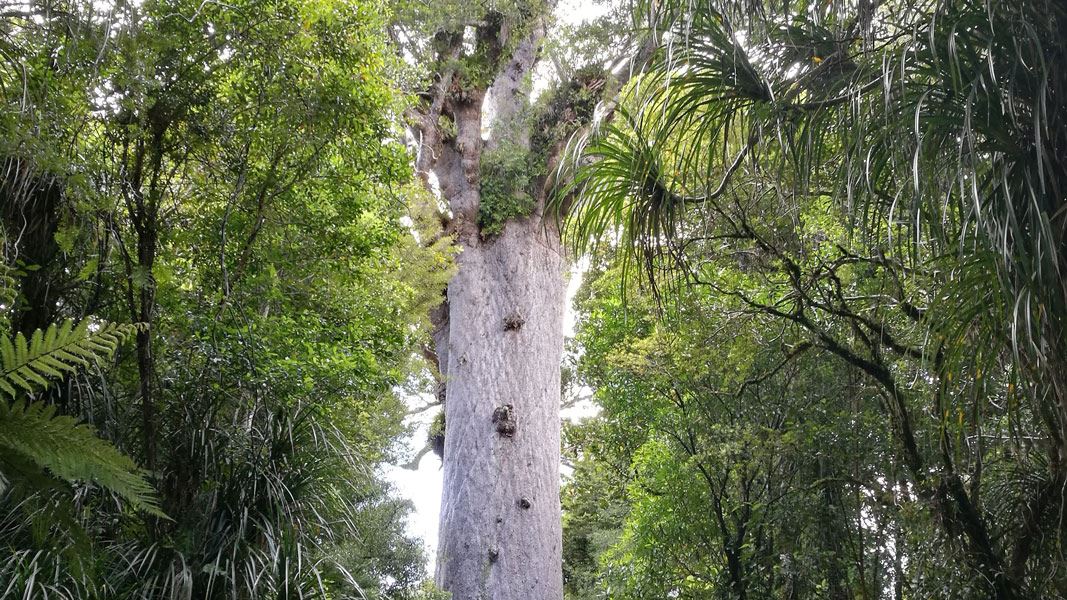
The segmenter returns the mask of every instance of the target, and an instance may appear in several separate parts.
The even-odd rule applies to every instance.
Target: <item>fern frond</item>
[[[15,401],[12,405],[0,399],[0,459],[9,459],[13,453],[67,481],[92,481],[125,499],[135,508],[162,515],[156,503],[154,492],[135,463],[108,443],[97,437],[92,429],[69,416],[56,414],[54,407],[41,402]],[[71,319],[34,332],[28,339],[21,332],[13,338],[0,337],[0,396],[16,397],[20,392],[31,392],[46,388],[51,382],[99,359],[109,357],[123,340],[136,330],[136,326],[105,323],[92,324],[87,319],[76,325]]]
[[[0,401],[0,452],[13,451],[31,460],[56,476],[69,481],[85,480],[92,481],[125,499],[134,508],[161,515],[153,490],[135,463],[107,442],[97,437],[90,427],[67,415],[56,415],[54,407],[41,402],[17,401],[10,405]]]
[[[20,391],[31,392],[48,387],[50,379],[57,379],[99,359],[109,357],[123,340],[136,330],[136,326],[101,323],[93,327],[87,319],[75,326],[73,320],[67,320],[62,323],[49,326],[47,330],[36,330],[28,340],[21,332],[12,339],[5,337],[0,339],[0,394],[14,398]]]
[[[10,322],[11,309],[18,295],[18,283],[11,275],[12,268],[0,264],[0,335],[6,335],[9,330]]]

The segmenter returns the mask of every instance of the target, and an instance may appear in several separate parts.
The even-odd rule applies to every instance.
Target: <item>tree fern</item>
[[[100,357],[110,356],[121,342],[135,330],[134,326],[102,323],[92,328],[88,319],[75,326],[71,319],[59,324],[53,324],[46,331],[36,330],[29,340],[20,332],[12,339],[0,337],[0,392],[14,398],[20,390],[31,392],[47,387],[50,378],[57,378],[75,371]]]
[[[30,459],[56,476],[68,480],[91,480],[124,498],[137,508],[159,513],[151,486],[146,482],[134,462],[107,442],[97,437],[90,427],[67,415],[56,415],[54,407],[41,402],[16,401],[12,406],[0,402],[0,452],[16,452]]]
[[[21,332],[12,339],[0,337],[0,394],[12,397],[13,403],[0,402],[0,464],[6,472],[4,479],[14,476],[28,458],[36,467],[46,469],[55,476],[68,481],[82,480],[93,481],[130,502],[133,507],[160,514],[152,489],[132,460],[95,435],[91,428],[66,415],[57,415],[54,406],[17,397],[22,394],[43,390],[54,380],[113,353],[120,343],[135,330],[136,326],[105,323],[91,324],[87,319],[76,325],[68,320],[60,324],[53,324],[45,331],[37,330],[28,339]]]

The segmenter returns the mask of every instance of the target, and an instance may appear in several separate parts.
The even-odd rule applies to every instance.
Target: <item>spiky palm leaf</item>
[[[1067,75],[1060,66],[1067,60],[1067,10],[1062,3],[1030,0],[1010,3],[954,2],[934,9],[922,30],[885,61],[883,93],[864,102],[870,120],[851,148],[845,164],[853,166],[845,185],[869,192],[863,198],[873,218],[885,220],[887,214],[911,219],[910,241],[902,240],[913,254],[917,244],[926,243],[934,253],[955,256],[986,271],[1007,302],[987,319],[1003,321],[1011,346],[1036,386],[1057,388],[1061,410],[1067,401],[1062,379],[1067,321],[1067,161]],[[984,255],[994,258],[992,271],[969,258]]]
[[[946,2],[859,4],[859,11],[828,2],[825,6],[722,2],[696,7],[686,2],[655,3],[667,40],[658,60],[627,101],[633,114],[625,128],[608,124],[585,146],[587,163],[574,178],[580,192],[568,230],[579,245],[618,223],[628,239],[644,242],[623,245],[647,256],[670,248],[684,219],[709,207],[696,201],[680,211],[675,203],[656,201],[670,193],[705,197],[717,191],[747,148],[764,175],[781,180],[784,199],[815,193],[828,183],[869,239],[917,264],[948,255],[985,269],[988,263],[969,258],[989,253],[997,258],[994,274],[1009,312],[986,316],[1009,323],[1013,349],[1033,365],[1033,378],[1062,387],[1061,368],[1067,329],[1067,161],[1067,72],[1055,66],[1067,62],[1067,10],[1062,3],[1034,0],[1018,3],[961,0]],[[878,15],[864,13],[864,7],[880,6]]]
[[[683,2],[657,6],[665,31],[665,45],[611,119],[573,146],[575,174],[557,200],[574,195],[574,208],[568,216],[566,232],[580,252],[605,231],[619,226],[623,247],[633,250],[645,267],[655,264],[662,253],[670,254],[668,262],[685,259],[676,247],[693,231],[683,226],[697,214],[703,219],[730,220],[734,200],[729,193],[747,162],[760,162],[760,170],[785,182],[798,175],[802,183],[811,183],[836,142],[825,124],[833,118],[830,110],[844,103],[852,89],[868,90],[874,76],[854,63],[827,25],[804,13],[792,14],[786,24],[750,16],[735,3],[718,3],[694,10]],[[796,190],[786,189],[783,198]]]
[[[922,268],[950,259],[953,279],[969,281],[992,275],[1003,301],[967,307],[968,321],[988,333],[975,338],[993,355],[1004,334],[1040,398],[1047,389],[1059,390],[1048,397],[1061,413],[1067,404],[1067,218],[1067,73],[1054,65],[1067,62],[1067,10],[1062,3],[1034,0],[1019,3],[958,0],[944,3],[885,3],[878,15],[850,12],[832,3],[817,10],[795,7],[743,11],[737,3],[715,3],[697,8],[685,2],[669,2],[660,9],[667,35],[661,57],[628,100],[627,126],[606,125],[584,146],[586,163],[574,179],[578,198],[567,230],[580,246],[616,225],[622,229],[625,248],[638,251],[646,265],[666,250],[677,260],[676,246],[687,238],[682,225],[697,212],[729,219],[731,211],[706,201],[724,191],[740,160],[749,158],[762,181],[775,180],[780,213],[788,215],[796,198],[832,191],[869,242]],[[930,319],[956,321],[954,313],[941,310]],[[938,328],[959,329],[960,323],[944,322]],[[668,202],[688,197],[700,201]]]

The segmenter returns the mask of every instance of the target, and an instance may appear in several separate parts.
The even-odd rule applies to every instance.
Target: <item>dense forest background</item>
[[[661,50],[610,120],[582,140],[568,222],[573,241],[592,254],[592,267],[578,300],[577,375],[602,409],[601,417],[569,429],[567,450],[576,472],[564,495],[567,585],[573,598],[1064,598],[1065,372],[1067,117],[1067,14],[1061,2],[955,2],[643,3],[640,8],[657,23]]]
[[[445,381],[430,342],[446,285],[457,271],[456,230],[423,165],[426,136],[460,148],[456,121],[433,103],[469,103],[516,47],[506,36],[540,28],[537,73],[514,83],[522,144],[501,136],[471,168],[480,194],[471,246],[488,245],[542,206],[583,273],[562,378],[564,405],[591,404],[596,415],[563,425],[563,597],[574,600],[675,598],[784,599],[1067,598],[1067,257],[1067,7],[1055,0],[873,0],[601,3],[597,18],[576,26],[554,22],[555,2],[387,2],[383,0],[87,1],[0,1],[0,598],[438,598],[420,541],[405,533],[411,507],[382,476],[386,465],[410,462],[406,397],[442,397]],[[446,424],[438,418],[426,446],[443,448]]]
[[[338,596],[407,597],[425,574],[421,546],[403,533],[407,506],[384,486],[378,466],[394,458],[405,409],[394,389],[406,383],[423,316],[447,274],[447,253],[419,246],[399,218],[409,212],[411,166],[394,118],[405,102],[398,89],[404,70],[382,35],[387,9],[373,2],[126,3],[54,2],[6,4],[3,9],[2,74],[3,313],[5,395],[0,441],[4,493],[1,526],[0,597],[248,598]],[[97,434],[133,461],[96,441]]]

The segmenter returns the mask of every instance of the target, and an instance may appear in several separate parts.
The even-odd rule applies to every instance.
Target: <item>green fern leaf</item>
[[[51,346],[55,345],[58,336],[59,328],[53,327],[49,327],[46,331],[44,335],[44,343]]]
[[[135,326],[101,323],[91,331],[89,319],[75,325],[70,319],[60,324],[54,324],[46,330],[37,330],[27,339],[21,332],[12,339],[0,338],[0,378],[4,383],[0,388],[5,395],[15,397],[18,388],[30,392],[47,387],[52,379],[60,378],[98,359],[110,356],[125,339],[135,330]]]
[[[31,384],[24,379],[16,372],[9,373],[5,373],[5,377],[10,381],[27,391],[32,392],[34,388]]]
[[[76,355],[64,349],[58,349],[50,355],[60,362],[75,364],[81,366],[89,365],[85,357]]]
[[[44,332],[40,329],[38,329],[33,332],[29,343],[29,347],[39,347],[43,344]]]
[[[25,365],[16,372],[27,381],[38,384],[39,386],[44,387],[48,385],[48,380],[33,369]]]
[[[38,370],[51,377],[57,378],[62,376],[62,372],[65,367],[63,363],[57,360],[51,355],[45,355],[39,358],[37,365]]]
[[[97,437],[90,427],[78,423],[73,417],[55,414],[55,408],[42,402],[27,403],[22,400],[12,404],[0,403],[0,452],[13,452],[30,460],[60,478],[69,481],[91,481],[109,490],[129,502],[132,507],[162,516],[153,489],[134,462],[105,441]]]
[[[0,338],[0,360],[4,365],[14,363],[15,361],[14,347],[10,339],[6,337]]]
[[[27,341],[23,334],[19,333],[15,339],[15,355],[17,363],[23,363],[28,360],[29,352]]]

